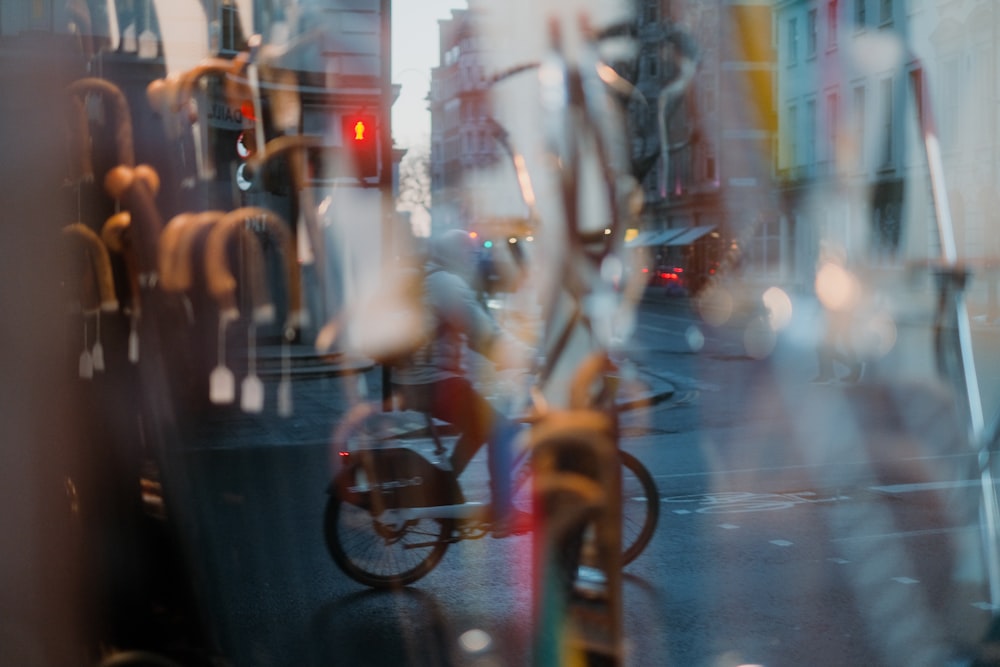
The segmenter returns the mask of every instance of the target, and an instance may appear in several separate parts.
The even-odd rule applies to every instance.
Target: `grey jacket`
[[[493,345],[506,335],[477,299],[474,291],[462,277],[432,261],[427,263],[423,283],[423,297],[428,338],[407,360],[396,366],[393,373],[393,382],[403,385],[425,384],[448,378],[465,375],[464,352],[466,346],[479,353],[488,356]]]

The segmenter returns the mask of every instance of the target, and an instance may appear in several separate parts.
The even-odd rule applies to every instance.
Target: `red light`
[[[368,144],[374,141],[375,121],[375,116],[364,114],[357,114],[355,115],[345,115],[342,119],[342,130],[345,143],[347,142],[361,144]]]
[[[359,120],[353,124],[354,141],[359,142],[365,141],[366,139],[365,133],[367,128],[364,122]]]
[[[648,273],[649,271],[649,269],[644,267],[642,270],[643,273]]]
[[[681,273],[685,270],[684,269],[680,267],[676,267],[672,270],[676,273]]]
[[[241,103],[240,110],[241,113],[244,118],[252,121],[256,120],[253,103],[249,100],[245,100]]]
[[[375,177],[379,175],[377,116],[371,114],[352,113],[341,117],[341,141],[346,150],[345,155],[349,159],[349,163],[354,174],[363,178]]]
[[[343,458],[349,457],[350,453],[349,451],[340,451],[339,454],[340,457],[345,457]]]

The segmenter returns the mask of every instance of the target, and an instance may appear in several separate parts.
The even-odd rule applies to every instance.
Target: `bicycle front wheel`
[[[352,579],[364,585],[379,589],[390,589],[412,584],[426,575],[438,564],[449,546],[453,522],[449,520],[424,519],[408,521],[397,527],[380,522],[366,509],[342,500],[332,493],[327,503],[324,519],[324,534],[329,553],[339,568]]]
[[[639,460],[627,452],[619,450],[618,455],[622,465],[621,479],[622,499],[622,566],[627,565],[637,558],[644,550],[654,534],[658,521],[660,509],[660,495],[652,476]],[[532,512],[530,474],[530,465],[525,465],[520,469],[515,481],[514,501],[515,507],[525,512]]]
[[[619,450],[619,456],[622,463],[622,566],[629,564],[643,552],[653,535],[658,522],[660,507],[660,499],[659,492],[651,475],[639,460],[629,453]]]

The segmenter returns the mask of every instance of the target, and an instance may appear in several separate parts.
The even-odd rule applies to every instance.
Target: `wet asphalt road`
[[[920,660],[944,660],[951,648],[979,635],[988,621],[981,582],[968,575],[969,487],[960,485],[969,456],[956,445],[938,395],[910,387],[886,389],[882,383],[856,387],[808,385],[815,358],[793,345],[764,359],[749,358],[741,347],[742,329],[705,330],[706,344],[696,353],[689,348],[691,319],[683,307],[647,304],[631,356],[648,371],[660,373],[676,387],[669,401],[623,415],[623,447],[642,460],[655,477],[663,499],[660,524],[651,546],[627,569],[624,587],[627,666],[920,664]],[[524,665],[530,662],[532,613],[530,536],[469,541],[454,545],[434,572],[401,593],[371,591],[340,574],[326,553],[321,530],[329,456],[325,443],[319,441],[280,446],[193,448],[177,456],[175,474],[184,479],[180,517],[199,598],[216,644],[231,664],[250,667],[277,665]],[[485,489],[485,465],[479,460],[462,477],[467,489]],[[484,631],[491,643],[478,653],[462,648],[468,631]],[[899,407],[917,404],[922,421]],[[943,491],[918,486],[941,483]]]

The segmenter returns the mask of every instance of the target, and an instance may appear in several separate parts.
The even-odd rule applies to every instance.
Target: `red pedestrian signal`
[[[354,169],[355,174],[360,178],[378,177],[377,129],[374,115],[367,114],[347,114],[342,119],[342,141]]]
[[[354,136],[353,139],[356,142],[364,142],[366,139],[365,135],[367,128],[365,121],[359,119],[355,121],[352,128]]]

